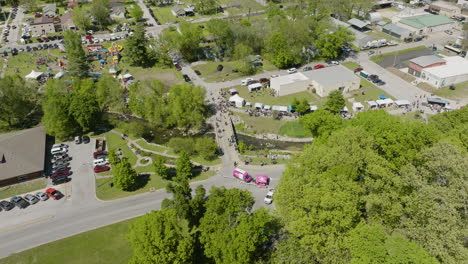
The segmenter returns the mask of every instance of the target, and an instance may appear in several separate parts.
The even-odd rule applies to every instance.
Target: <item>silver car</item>
[[[39,200],[36,196],[35,196],[31,194],[28,194],[24,196],[24,199],[30,203],[30,204],[34,204],[40,201]]]
[[[38,192],[34,195],[40,199],[40,200],[45,201],[49,199],[49,196],[43,192]]]

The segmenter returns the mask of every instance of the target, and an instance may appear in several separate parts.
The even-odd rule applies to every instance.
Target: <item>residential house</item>
[[[110,7],[111,11],[110,16],[112,19],[125,19],[126,10],[124,4],[118,0],[110,0]]]
[[[73,23],[72,14],[73,16],[73,11],[69,10],[62,15],[60,23],[61,27],[61,28],[63,31],[68,30],[75,30],[76,28],[75,24]]]
[[[43,127],[36,127],[29,129],[23,130],[0,135],[0,186],[4,186],[21,182],[27,180],[43,177],[46,153],[46,135]]]
[[[57,9],[56,4],[45,4],[42,9],[43,15],[44,16],[51,18],[56,17],[57,15]]]
[[[194,8],[192,7],[186,7],[184,8],[178,5],[175,5],[171,10],[172,14],[177,17],[189,16],[193,16],[195,15]]]

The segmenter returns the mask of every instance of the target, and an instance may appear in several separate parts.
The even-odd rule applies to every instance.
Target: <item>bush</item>
[[[196,144],[195,146],[197,153],[201,156],[206,160],[212,160],[216,157],[217,145],[214,139],[213,138],[203,137],[204,138],[199,138],[196,140]]]
[[[191,138],[181,138],[175,137],[177,138],[171,138],[168,143],[167,143],[169,147],[173,149],[175,153],[185,152],[190,155],[193,155],[195,152],[195,143],[193,139]]]

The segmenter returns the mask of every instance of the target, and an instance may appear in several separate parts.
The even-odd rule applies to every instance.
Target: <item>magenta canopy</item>
[[[268,185],[269,179],[270,178],[266,175],[257,175],[256,178],[256,184],[261,186],[265,186]]]

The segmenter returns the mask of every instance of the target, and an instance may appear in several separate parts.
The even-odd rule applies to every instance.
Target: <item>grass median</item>
[[[43,189],[46,187],[47,182],[45,178],[39,178],[41,179],[33,180],[29,181],[9,186],[1,188],[0,189],[0,199],[5,199],[16,195],[20,195],[26,193],[32,192]]]

